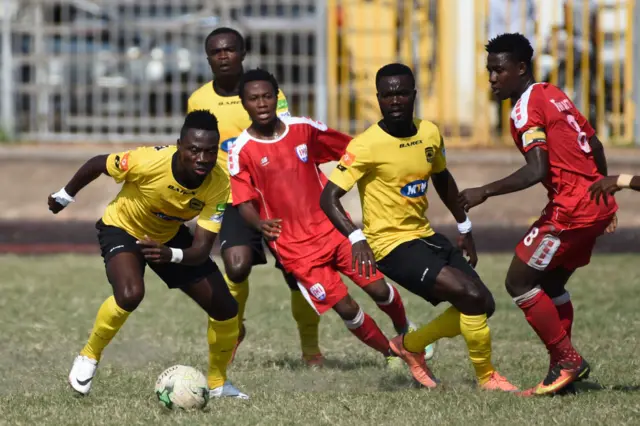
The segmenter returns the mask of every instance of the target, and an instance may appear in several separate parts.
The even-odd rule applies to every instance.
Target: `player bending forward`
[[[98,237],[108,279],[114,292],[101,306],[88,342],[74,361],[68,380],[74,390],[85,395],[89,393],[96,370],[104,349],[143,299],[145,288],[143,277],[146,264],[171,288],[179,288],[203,308],[209,316],[208,334],[209,350],[208,383],[211,397],[232,397],[244,399],[249,398],[226,380],[226,369],[238,336],[238,308],[219,270],[209,256],[222,220],[222,211],[229,195],[229,182],[223,170],[217,164],[219,136],[216,118],[207,111],[194,111],[187,115],[176,146],[146,147],[114,154],[96,156],[85,163],[63,189],[48,197],[49,208],[55,215],[73,201],[78,192],[102,174],[110,175],[118,182],[124,182],[121,191],[107,207],[101,220],[97,221]],[[182,223],[199,216],[194,237]]]
[[[501,34],[487,43],[487,67],[493,92],[501,100],[510,98],[514,105],[511,115],[511,132],[515,143],[526,159],[527,164],[508,177],[481,187],[464,190],[460,195],[460,205],[467,211],[492,197],[519,191],[541,182],[547,188],[549,201],[540,217],[531,227],[517,246],[506,279],[506,288],[550,353],[549,371],[545,379],[533,388],[526,391],[522,395],[550,394],[558,391],[575,381],[587,377],[591,368],[571,344],[573,309],[569,294],[564,288],[575,269],[588,264],[597,238],[614,222],[617,205],[612,197],[604,196],[608,203],[599,206],[589,198],[588,187],[608,174],[603,147],[586,119],[562,91],[549,83],[535,83],[532,70],[533,50],[528,40],[520,34]]]
[[[435,305],[446,300],[453,305],[430,323],[418,330],[394,338],[391,342],[391,349],[407,362],[415,379],[429,389],[438,385],[421,355],[422,348],[444,337],[464,336],[480,388],[491,390],[515,391],[515,387],[497,372],[491,362],[491,336],[486,320],[495,310],[493,297],[473,268],[477,260],[471,229],[471,223],[457,203],[458,190],[455,181],[447,169],[443,141],[438,129],[433,123],[415,118],[413,114],[416,93],[413,73],[406,65],[390,64],[381,68],[376,75],[377,96],[383,119],[352,140],[322,194],[320,206],[343,235],[348,235],[353,244],[353,259],[362,267],[375,271],[377,265],[381,272],[407,289]],[[457,220],[460,233],[458,243],[470,256],[471,266],[460,251],[453,247],[447,238],[434,232],[425,216],[428,205],[426,194],[429,177],[440,197]],[[339,201],[357,182],[363,210],[364,233],[356,227],[345,213]]]
[[[352,265],[350,241],[336,230],[320,208],[319,200],[326,178],[318,168],[318,164],[339,159],[351,138],[324,125],[306,118],[277,117],[276,112],[278,85],[274,77],[266,71],[259,69],[245,72],[240,85],[240,98],[252,121],[251,126],[240,135],[233,146],[229,161],[233,201],[246,221],[261,231],[284,267],[295,276],[302,293],[319,314],[333,308],[343,320],[348,329],[363,342],[387,357],[388,362],[399,361],[390,351],[389,342],[372,318],[364,312],[350,296],[338,272],[345,274],[368,293],[391,319],[397,332],[407,331],[408,323],[400,294],[378,274],[364,277],[356,273]]]

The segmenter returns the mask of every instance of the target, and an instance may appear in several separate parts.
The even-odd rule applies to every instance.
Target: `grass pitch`
[[[473,386],[473,375],[462,338],[440,341],[432,367],[445,386],[433,392],[414,388],[408,374],[386,371],[382,357],[355,340],[334,313],[325,314],[321,323],[321,344],[329,364],[323,371],[308,370],[301,363],[296,329],[290,313],[289,292],[279,272],[271,266],[256,268],[251,278],[251,293],[247,310],[247,336],[229,373],[234,383],[252,397],[251,401],[212,400],[204,412],[169,412],[160,408],[152,390],[157,376],[172,364],[187,364],[206,371],[206,316],[180,291],[169,291],[149,269],[147,275],[146,298],[105,352],[90,395],[82,399],[73,395],[65,379],[73,359],[86,340],[99,305],[110,293],[100,256],[62,256],[44,257],[0,257],[1,288],[0,311],[0,424],[14,425],[49,424],[208,424],[341,425],[404,424],[640,424],[640,310],[638,306],[640,271],[636,256],[595,256],[591,265],[575,275],[570,285],[576,313],[573,342],[592,364],[592,378],[575,395],[550,398],[522,399],[507,394],[479,392]],[[493,334],[494,361],[500,372],[522,388],[534,385],[545,374],[548,361],[546,352],[502,287],[510,256],[483,255],[478,269],[497,299],[497,314],[489,321]],[[445,308],[435,308],[402,290],[410,319],[423,324]],[[390,322],[361,291],[351,285],[353,295],[391,337],[392,328]]]

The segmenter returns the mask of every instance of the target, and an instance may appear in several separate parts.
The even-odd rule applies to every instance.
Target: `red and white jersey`
[[[329,128],[324,124],[307,118],[293,117],[280,117],[287,127],[284,134],[276,140],[262,140],[254,138],[245,130],[234,142],[228,161],[234,205],[254,200],[262,219],[277,218],[282,219],[282,231],[276,242],[269,242],[285,267],[302,258],[318,258],[327,250],[335,247],[324,247],[323,243],[336,229],[320,207],[320,197],[327,180],[317,164],[339,160],[351,140],[350,136]]]
[[[535,83],[527,89],[513,107],[511,114],[511,132],[518,149],[524,154],[535,147],[539,147],[548,151],[549,165],[549,172],[543,182],[548,192],[549,203],[545,209],[545,214],[555,221],[563,223],[590,223],[610,216],[618,209],[614,199],[610,198],[608,207],[603,204],[597,205],[589,198],[588,187],[594,182],[602,178],[598,171],[591,150],[589,140],[596,132],[563,91],[550,83]]]

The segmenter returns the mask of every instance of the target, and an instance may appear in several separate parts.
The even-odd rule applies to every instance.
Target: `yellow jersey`
[[[213,81],[210,81],[192,93],[188,100],[187,113],[197,110],[207,110],[217,117],[220,136],[220,145],[218,157],[218,163],[228,175],[228,165],[227,167],[228,153],[233,143],[242,132],[252,124],[248,114],[243,107],[239,96],[221,96],[217,94],[213,88]],[[277,107],[277,114],[280,116],[290,116],[287,100],[281,89],[278,94]]]
[[[108,173],[117,183],[125,182],[116,197],[107,207],[102,218],[105,224],[121,228],[131,235],[139,239],[147,235],[156,242],[165,243],[175,236],[181,224],[198,216],[197,224],[211,232],[218,233],[220,229],[224,210],[230,189],[229,180],[222,168],[217,164],[198,188],[187,188],[178,183],[174,177],[172,166],[177,147],[175,146],[143,147],[132,150],[108,155],[106,167]]]
[[[397,138],[387,133],[377,124],[373,125],[352,140],[336,168],[330,176],[330,181],[348,192],[357,182],[362,207],[364,231],[377,260],[381,260],[400,244],[419,238],[431,236],[434,232],[426,216],[428,205],[426,193],[430,176],[446,169],[446,162],[443,141],[437,126],[429,121],[413,119],[418,130],[415,136],[404,138]]]

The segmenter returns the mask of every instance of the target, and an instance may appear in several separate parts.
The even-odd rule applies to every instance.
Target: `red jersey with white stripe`
[[[269,242],[285,267],[302,258],[318,259],[327,253],[335,251],[335,244],[327,245],[327,238],[334,238],[337,231],[320,207],[320,196],[328,178],[319,170],[318,164],[339,160],[351,140],[350,136],[329,128],[324,124],[307,118],[293,117],[280,117],[287,127],[284,134],[276,140],[262,140],[254,138],[245,130],[234,142],[228,161],[234,205],[254,200],[262,219],[277,218],[282,219],[282,231],[276,242]]]
[[[511,113],[511,132],[518,149],[524,154],[535,147],[539,147],[548,151],[549,171],[542,183],[548,191],[549,203],[545,209],[545,216],[558,223],[587,224],[612,216],[618,208],[613,197],[609,198],[607,207],[601,202],[599,206],[589,198],[588,188],[592,183],[602,178],[597,169],[589,142],[590,138],[595,135],[595,131],[562,90],[549,83],[537,83],[530,86],[515,104]]]

